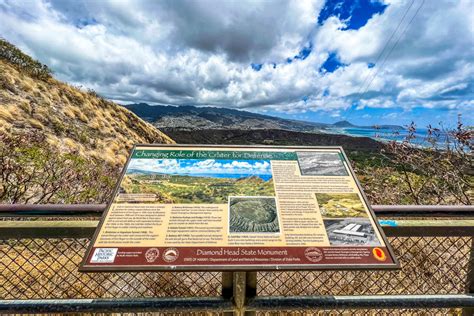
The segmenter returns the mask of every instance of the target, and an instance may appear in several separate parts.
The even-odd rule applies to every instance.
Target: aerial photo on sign
[[[81,266],[82,271],[200,270],[315,269],[371,268],[396,268],[398,264],[387,242],[340,147],[205,146],[181,145],[137,145],[133,150],[124,169],[113,198],[104,215]]]
[[[225,203],[230,195],[246,195],[251,196],[274,195],[274,190],[270,162],[265,160],[221,160],[207,159],[203,160],[197,159],[135,159],[131,161],[121,184],[119,198],[121,202],[127,202],[127,194],[133,194],[136,199],[136,194],[154,195],[155,199],[151,201],[147,198],[146,202],[175,203]]]
[[[302,176],[303,175],[336,176],[348,176],[346,169],[339,153],[337,152],[297,152],[298,160]]]

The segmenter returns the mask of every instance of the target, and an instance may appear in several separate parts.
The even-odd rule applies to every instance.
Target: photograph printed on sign
[[[357,193],[315,193],[316,197],[321,214],[323,218],[335,218],[358,217],[368,217],[368,214],[362,202]]]
[[[119,203],[134,203],[193,204],[205,203],[210,204],[227,204],[229,195],[251,196],[271,196],[275,195],[270,160],[225,160],[203,159],[132,159],[123,178],[116,200]]]
[[[381,245],[377,237],[376,233],[372,224],[368,218],[347,218],[343,219],[325,219],[323,220],[329,240],[331,246],[377,246]]]
[[[280,232],[278,214],[275,198],[273,197],[229,197],[229,233],[276,233]]]
[[[306,176],[348,176],[348,173],[339,153],[337,152],[311,152],[296,152],[301,175]]]

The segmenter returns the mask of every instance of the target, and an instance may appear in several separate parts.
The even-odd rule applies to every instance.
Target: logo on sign
[[[156,261],[157,257],[158,259],[159,254],[159,250],[156,248],[149,248],[145,253],[145,257],[147,262],[151,263],[155,261]]]
[[[386,256],[384,251],[380,248],[377,247],[372,250],[372,251],[374,258],[380,261],[384,261],[386,260]]]
[[[96,248],[90,261],[92,263],[113,263],[117,254],[118,248]]]
[[[320,249],[311,247],[306,249],[304,254],[307,259],[312,262],[318,262],[322,260],[324,256],[322,251]]]
[[[162,258],[167,262],[173,262],[177,259],[179,255],[179,251],[175,248],[167,248],[163,253],[163,254]]]

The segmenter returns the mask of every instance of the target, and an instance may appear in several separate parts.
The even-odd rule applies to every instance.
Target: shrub
[[[85,158],[74,152],[63,153],[45,141],[45,135],[40,132],[8,136],[0,134],[0,201],[5,203],[105,203],[110,197],[119,171],[99,159]]]
[[[382,151],[382,155],[374,159],[378,162],[373,165],[366,163],[355,162],[355,168],[368,196],[373,204],[472,204],[474,200],[474,173],[472,165],[473,157],[473,133],[472,129],[464,127],[459,116],[457,127],[453,129],[436,128],[430,125],[427,129],[427,135],[424,140],[428,147],[420,147],[417,141],[417,127],[413,122],[407,128],[407,134],[401,142],[393,141],[388,142]]]

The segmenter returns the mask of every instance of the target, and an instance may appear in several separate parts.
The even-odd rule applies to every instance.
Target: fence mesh
[[[0,299],[29,299],[52,298],[106,298],[129,297],[164,297],[219,296],[221,292],[221,272],[202,272],[104,273],[79,273],[77,270],[89,242],[89,239],[55,238],[53,239],[16,239],[0,240]]]
[[[401,269],[392,271],[320,271],[258,272],[257,277],[257,294],[261,296],[318,295],[373,295],[384,294],[388,295],[413,294],[455,294],[466,293],[467,279],[469,266],[472,237],[391,237],[389,240],[401,265]]]
[[[76,272],[90,239],[54,238],[46,239],[16,239],[0,240],[0,299],[70,298],[154,297],[220,296],[222,273],[216,272],[83,273]],[[263,272],[257,274],[257,294],[261,296],[316,295],[363,295],[386,294],[457,294],[466,292],[472,237],[390,237],[390,241],[403,269],[392,271],[316,271]]]

